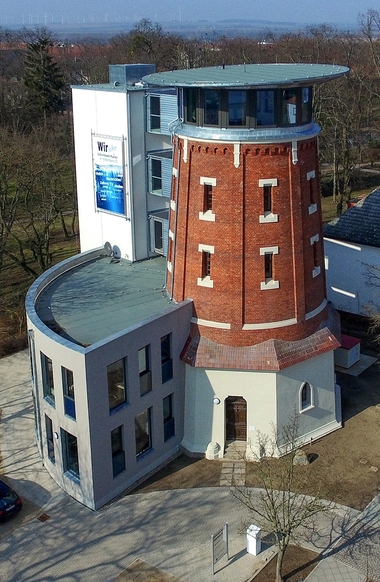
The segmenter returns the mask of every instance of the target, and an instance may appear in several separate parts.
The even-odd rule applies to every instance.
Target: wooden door
[[[237,440],[246,441],[247,426],[246,423],[246,412],[247,408],[246,401],[241,397],[228,397],[225,402],[226,402],[226,441]]]

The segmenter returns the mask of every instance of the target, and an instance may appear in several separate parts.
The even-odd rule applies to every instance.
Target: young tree
[[[276,582],[283,582],[282,573],[284,556],[288,547],[291,542],[295,543],[299,540],[300,528],[312,528],[314,524],[314,518],[319,514],[329,512],[330,504],[318,497],[296,492],[296,478],[295,471],[296,459],[300,454],[300,443],[298,425],[298,416],[296,411],[287,425],[279,432],[273,428],[273,436],[260,434],[258,440],[258,449],[261,455],[254,455],[254,461],[247,463],[247,470],[254,471],[260,488],[259,496],[251,488],[235,486],[232,491],[233,495],[248,509],[251,519],[265,531],[273,536],[278,550],[276,568]],[[307,489],[307,479],[301,489]]]

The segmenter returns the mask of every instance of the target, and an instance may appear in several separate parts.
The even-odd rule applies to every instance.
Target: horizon
[[[180,0],[174,4],[171,0],[161,0],[159,7],[154,0],[109,0],[106,5],[95,0],[83,0],[79,3],[75,0],[12,0],[0,13],[0,26],[5,27],[94,24],[108,24],[133,25],[143,19],[147,19],[155,23],[177,23],[181,24],[206,22],[211,24],[235,21],[240,21],[296,26],[327,24],[340,27],[357,25],[359,15],[373,9],[370,0],[345,0],[344,4],[339,0],[318,0],[306,6],[301,3],[297,4],[292,0],[267,0],[265,4],[258,5],[241,0],[237,0],[233,5],[227,0],[209,0],[208,4],[200,0],[195,0],[190,4]],[[214,14],[220,17],[217,21]]]

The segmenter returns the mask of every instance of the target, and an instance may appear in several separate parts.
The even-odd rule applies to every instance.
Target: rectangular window
[[[256,103],[256,120],[257,126],[269,126],[274,125],[274,90],[258,90],[256,96],[257,94]]]
[[[228,91],[228,126],[246,126],[246,113],[247,95],[246,91]]]
[[[268,184],[265,184],[263,188],[264,208],[264,213],[271,213],[272,211],[272,185]]]
[[[211,274],[211,253],[206,251],[202,251],[202,278],[209,277]]]
[[[311,121],[312,103],[312,92],[311,87],[306,87],[302,88],[302,123],[306,123]]]
[[[69,433],[63,429],[61,429],[62,452],[63,456],[63,465],[64,471],[69,473],[78,479],[80,478],[79,465],[78,452],[77,437]]]
[[[55,403],[54,379],[53,374],[53,365],[51,359],[41,352],[41,364],[42,368],[43,388],[43,392],[44,396],[50,403],[54,405]]]
[[[317,267],[319,263],[318,262],[318,251],[316,242],[314,242],[313,246],[312,244],[313,252],[313,257],[314,267]]]
[[[271,253],[265,253],[264,256],[265,281],[268,281],[273,279],[273,254]]]
[[[281,107],[282,115],[281,117],[282,121],[282,125],[295,125],[297,122],[297,96],[298,92],[297,89],[286,89],[282,91],[282,100]]]
[[[135,431],[136,453],[136,457],[138,457],[147,451],[152,448],[151,429],[151,407],[138,414],[135,418]]]
[[[123,448],[123,428],[124,427],[120,426],[115,429],[111,431],[112,462],[113,470],[113,476],[114,478],[125,470],[125,452]]]
[[[163,251],[163,224],[161,220],[154,219],[153,218],[154,224],[154,251],[160,253],[164,252]]]
[[[204,184],[204,200],[203,211],[206,212],[209,210],[212,210],[212,185],[210,184]]]
[[[196,123],[197,100],[197,89],[191,88],[185,89],[186,109],[186,123]]]
[[[112,410],[125,403],[127,399],[126,392],[126,363],[124,359],[121,359],[107,366],[108,395],[109,399],[109,409]]]
[[[151,187],[150,192],[157,194],[162,194],[162,167],[161,160],[156,158],[150,158],[151,183],[150,185]]]
[[[204,90],[204,125],[219,125],[220,96],[220,92],[217,90]]]
[[[173,393],[163,399],[163,413],[164,435],[164,441],[166,441],[175,435],[175,424],[173,414]]]
[[[49,460],[53,463],[55,463],[54,437],[52,422],[52,421],[46,414],[45,416],[46,437],[48,456]]]
[[[138,351],[139,372],[140,380],[140,394],[141,396],[148,392],[152,389],[151,375],[150,366],[150,345],[146,345]]]
[[[150,95],[149,100],[150,125],[150,131],[155,132],[160,132],[161,127],[160,126],[161,122],[160,101],[160,97],[156,96]]]
[[[173,364],[171,354],[171,334],[167,334],[161,338],[161,356],[162,378],[162,383],[169,381],[173,376]]]
[[[64,400],[64,406],[65,414],[71,418],[76,419],[75,401],[73,372],[65,367],[62,367],[62,380]]]

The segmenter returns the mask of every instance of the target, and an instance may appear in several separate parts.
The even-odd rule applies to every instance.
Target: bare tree
[[[323,500],[317,495],[311,496],[306,493],[297,493],[296,489],[300,483],[296,476],[296,458],[300,456],[300,445],[298,415],[295,411],[288,424],[278,432],[274,427],[272,436],[260,434],[258,438],[258,449],[260,453],[256,454],[252,451],[254,461],[247,462],[247,471],[254,471],[256,478],[260,487],[259,494],[252,488],[235,486],[232,490],[233,495],[248,509],[250,519],[260,526],[264,531],[273,536],[278,550],[276,568],[276,582],[282,582],[283,561],[289,543],[298,543],[301,529],[314,528],[315,516],[330,511],[330,503]],[[307,492],[307,478],[302,485],[302,490]]]

